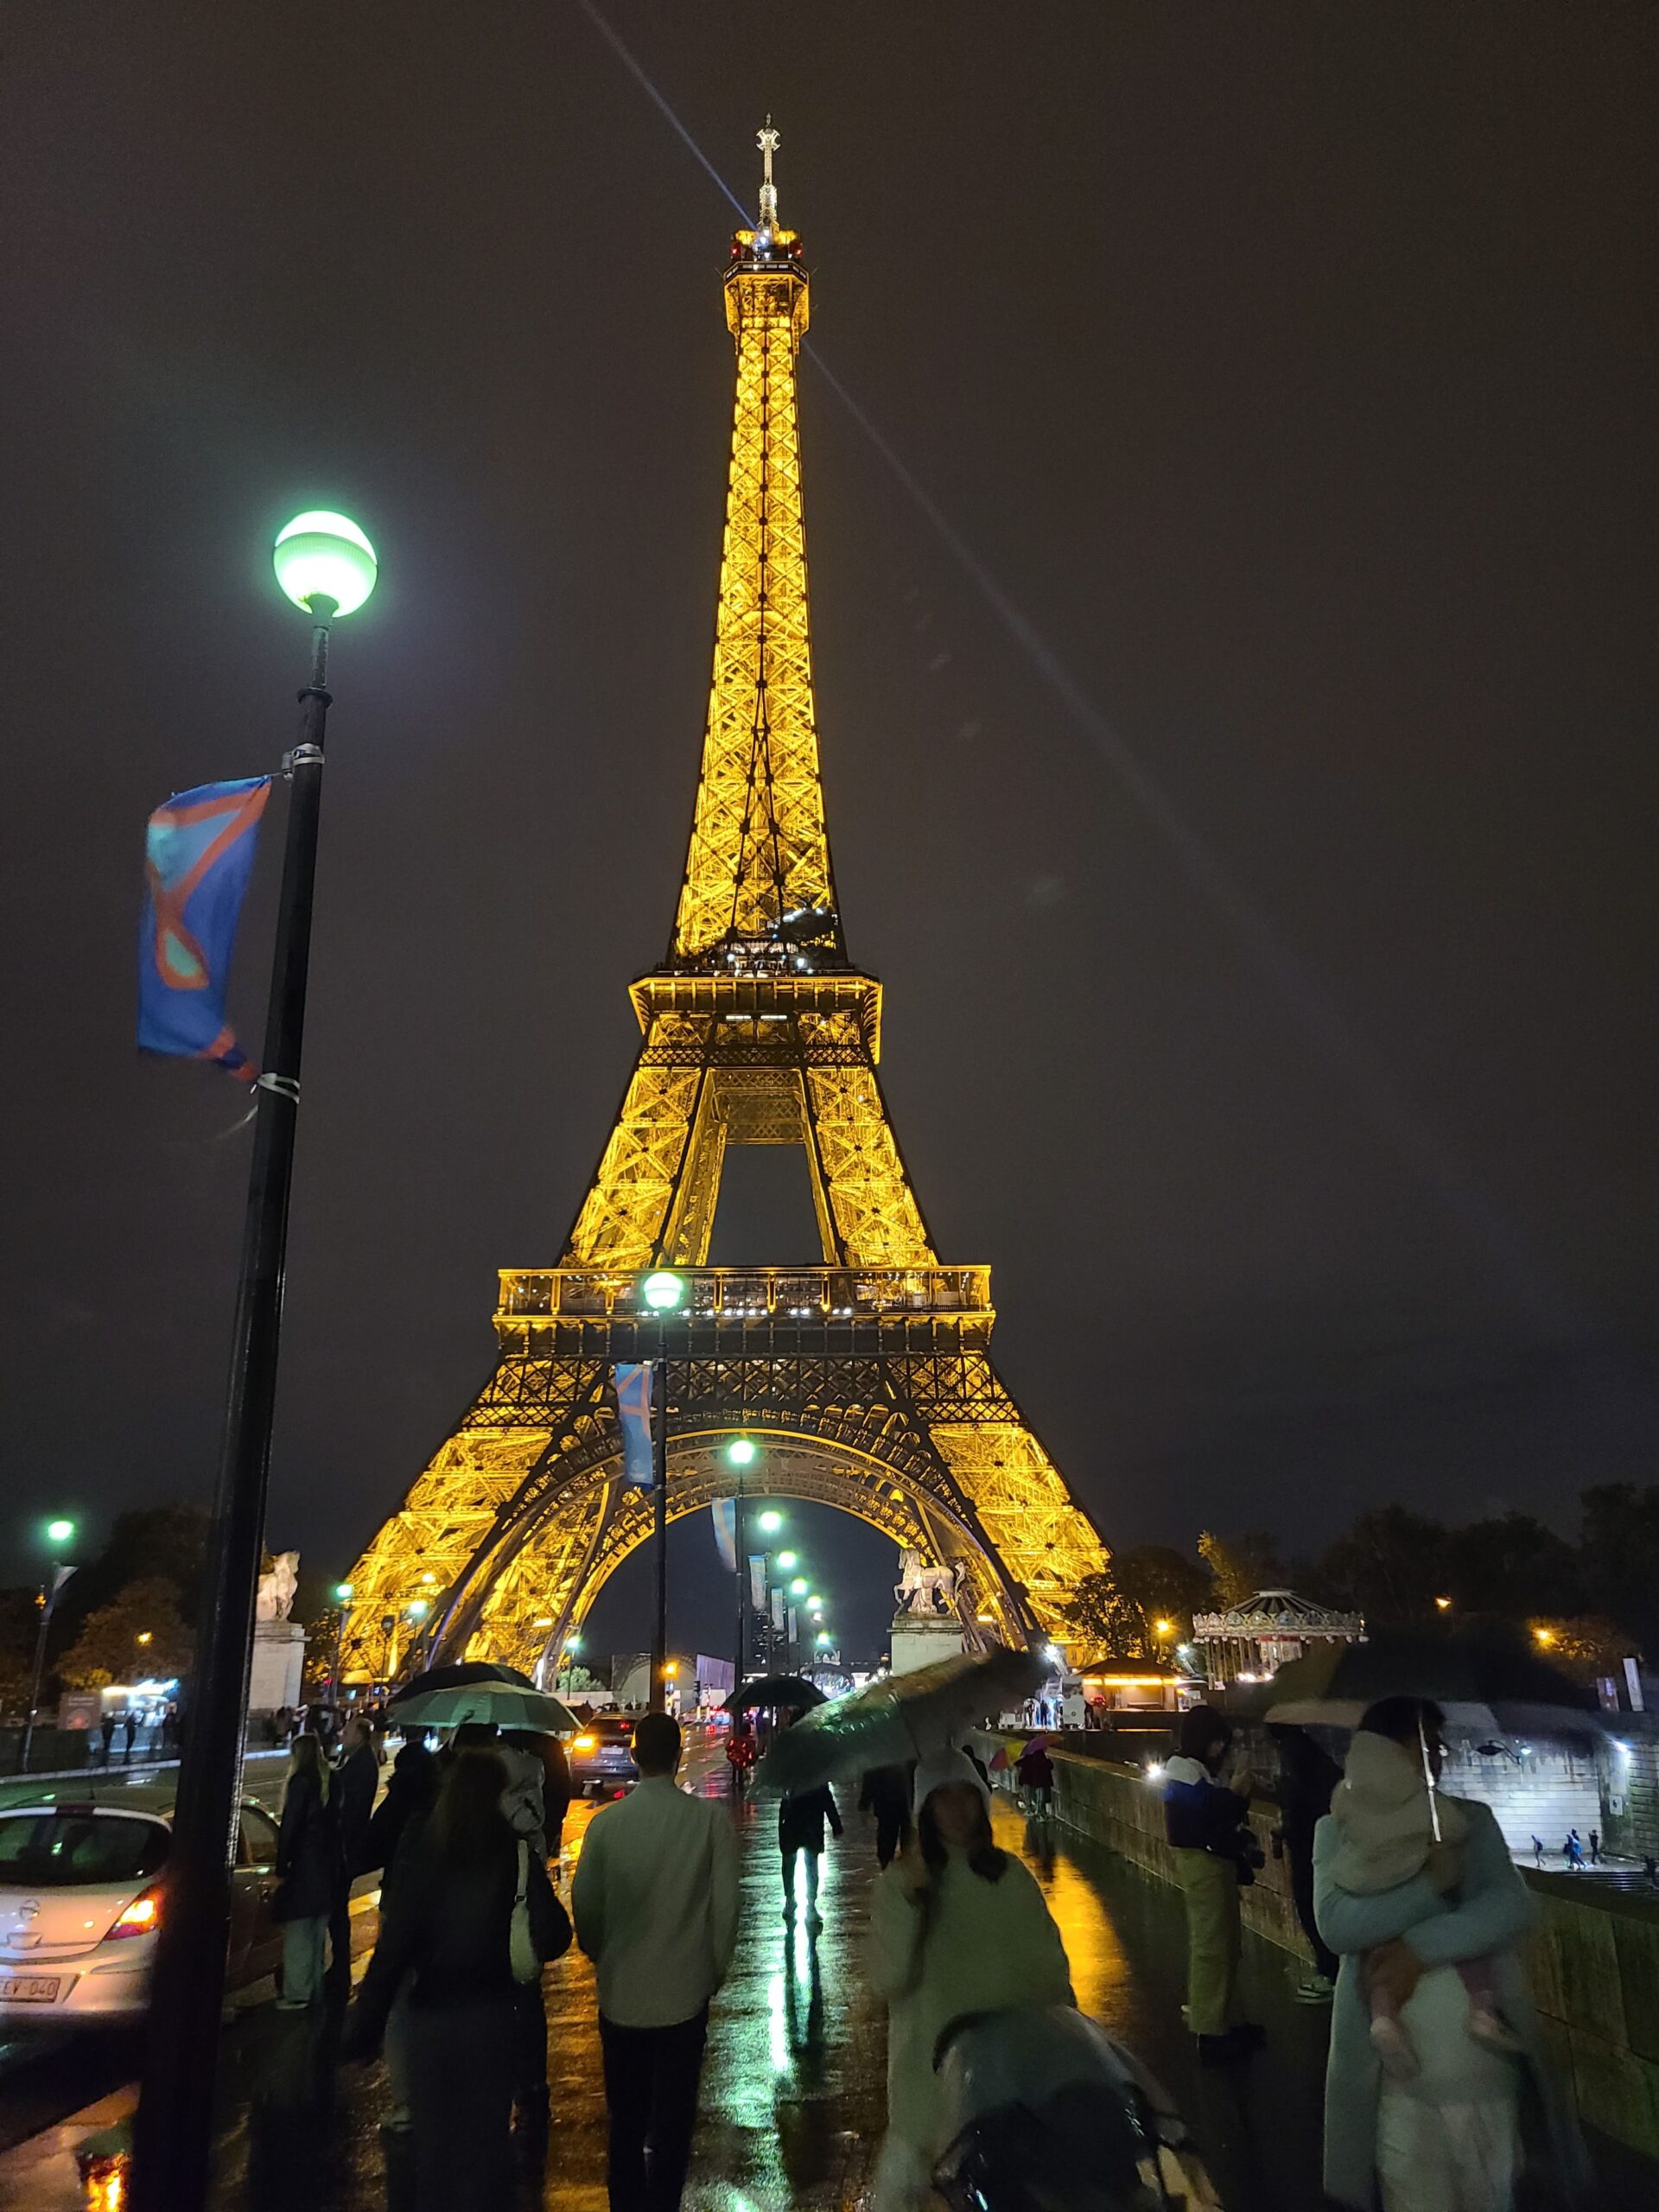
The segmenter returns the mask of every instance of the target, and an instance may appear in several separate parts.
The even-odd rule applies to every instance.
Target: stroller
[[[938,2039],[934,2062],[957,2125],[949,2147],[934,2170],[933,2183],[955,2212],[1221,2212],[1220,2202],[1188,2141],[1181,2117],[1158,2083],[1092,2019],[1067,2006],[970,2014],[949,2024]]]

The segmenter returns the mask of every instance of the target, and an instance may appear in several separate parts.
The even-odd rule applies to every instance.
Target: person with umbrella
[[[1510,2212],[1519,2157],[1519,2107],[1523,2085],[1535,2090],[1547,2118],[1558,2177],[1569,2195],[1588,2179],[1581,2143],[1553,2090],[1520,1951],[1535,1915],[1533,1902],[1490,1808],[1472,1801],[1444,1799],[1460,1813],[1465,1834],[1455,1892],[1446,1891],[1426,1871],[1378,1893],[1355,1892],[1340,1881],[1344,1833],[1334,1814],[1321,1821],[1315,1835],[1315,1907],[1321,1936],[1341,1960],[1332,2015],[1325,2103],[1324,2187],[1337,2203],[1363,2212],[1416,2212],[1453,2203],[1463,2212]],[[1444,1755],[1442,1708],[1428,1699],[1398,1695],[1379,1700],[1360,1716],[1359,1735],[1379,1738],[1426,1769],[1426,1787],[1437,1785]],[[1471,1994],[1455,1968],[1473,1959],[1490,1959],[1497,2003],[1519,2050],[1501,2050],[1468,2034]],[[1373,2037],[1368,1986],[1395,2006],[1416,2069],[1408,2080],[1387,2074]]]
[[[919,1761],[914,1790],[916,1838],[880,1877],[874,1891],[868,1959],[871,1980],[888,2007],[888,2128],[875,2172],[870,2212],[912,2212],[931,2200],[931,2171],[945,2145],[951,2117],[933,2061],[941,2032],[966,2016],[1074,2003],[1065,1947],[1033,1875],[992,1840],[989,1791],[974,1767],[960,1751],[942,1749]]]

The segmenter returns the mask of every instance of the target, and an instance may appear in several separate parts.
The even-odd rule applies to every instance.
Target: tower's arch
[[[737,1429],[670,1440],[668,1516],[672,1522],[741,1494],[750,1503],[786,1499],[833,1507],[931,1560],[961,1568],[963,1624],[970,1639],[1024,1643],[1037,1625],[967,1502],[914,1482],[912,1467],[801,1431],[751,1423]],[[611,1575],[652,1535],[652,1494],[624,1483],[620,1452],[591,1468],[582,1484],[483,1562],[472,1605],[460,1593],[438,1644],[446,1657],[492,1656],[533,1670],[583,1622]],[[739,1432],[760,1448],[740,1483],[726,1448]],[[571,1543],[573,1523],[585,1540]]]

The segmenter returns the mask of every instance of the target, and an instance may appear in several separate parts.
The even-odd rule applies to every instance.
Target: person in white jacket
[[[729,1968],[735,1942],[738,1906],[737,1855],[728,1809],[720,1802],[685,1794],[676,1783],[683,1742],[678,1724],[668,1714],[650,1713],[635,1728],[632,1752],[642,1778],[630,1796],[601,1810],[588,1826],[570,1893],[577,1942],[595,1965],[609,2133],[608,2189],[612,2212],[672,2212],[679,2205],[690,2163],[710,2000]]]

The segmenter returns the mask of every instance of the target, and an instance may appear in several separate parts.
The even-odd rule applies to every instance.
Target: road
[[[858,1960],[875,1867],[870,1834],[848,1806],[846,1839],[830,1847],[820,1897],[822,1933],[783,1922],[772,1807],[763,1801],[738,1807],[744,1907],[734,1968],[714,2009],[690,2207],[702,2212],[857,2212],[885,2120],[885,2023]],[[1165,2077],[1197,2132],[1229,2212],[1319,2212],[1319,2144],[1327,2015],[1292,2002],[1293,1962],[1274,1946],[1246,1935],[1243,1979],[1249,2011],[1268,2028],[1268,2046],[1236,2069],[1198,2070],[1179,2019],[1185,1941],[1178,1894],[1058,1827],[1030,1827],[999,1798],[997,1838],[1034,1868],[1066,1942],[1078,1999]],[[407,2212],[410,2180],[378,2125],[388,2099],[381,2069],[334,2070],[330,2025],[318,2015],[277,2015],[267,2004],[252,2008],[226,2035],[222,2075],[226,2108],[215,2211]],[[605,2130],[591,1968],[574,1950],[546,1976],[554,2137],[538,2202],[548,2212],[603,2212]],[[0,2212],[67,2212],[75,2201],[67,2133],[40,2140],[58,2152],[26,2170],[0,2158]],[[1653,2167],[1599,2146],[1620,2205],[1659,2201]],[[720,1747],[692,1740],[686,1767],[687,1785],[726,1793]],[[566,1826],[560,1880],[565,1889],[594,1808],[575,1808]],[[372,1940],[372,1913],[364,1914],[359,1942]]]

